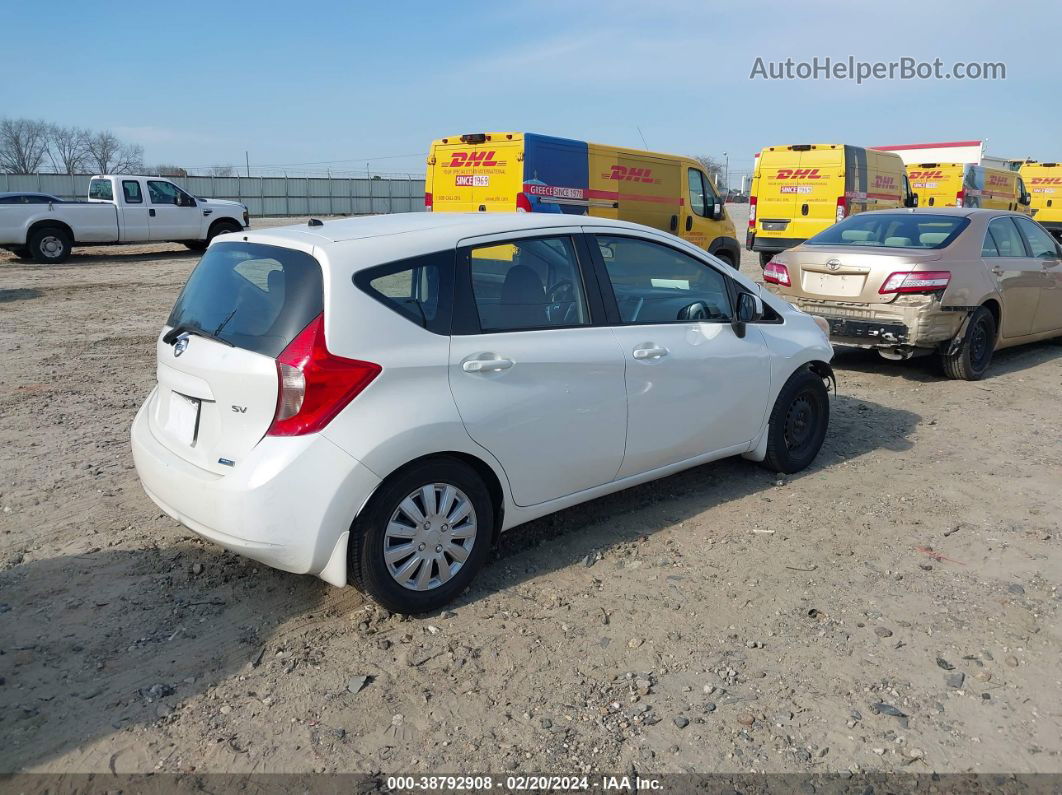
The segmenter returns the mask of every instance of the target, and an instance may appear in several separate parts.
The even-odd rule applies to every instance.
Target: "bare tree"
[[[102,131],[90,137],[88,143],[88,162],[99,174],[124,173],[133,173],[143,169],[143,146],[124,143],[109,131]]]
[[[48,150],[48,124],[41,120],[21,119],[0,119],[0,169],[9,173],[28,174],[37,172],[44,161]]]
[[[208,169],[208,175],[216,177],[231,177],[235,176],[235,169],[231,166],[213,166]]]
[[[185,168],[174,165],[162,164],[155,167],[152,171],[152,173],[156,173],[160,176],[179,177],[185,177],[189,175]]]
[[[88,143],[91,135],[89,131],[81,128],[56,125],[50,125],[48,131],[48,155],[55,173],[75,174],[84,171],[88,154]]]
[[[709,155],[701,155],[693,157],[702,166],[714,185],[718,187],[721,183],[721,179],[724,169],[724,165],[719,159]]]

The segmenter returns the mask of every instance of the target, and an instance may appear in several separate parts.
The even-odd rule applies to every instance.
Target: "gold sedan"
[[[826,319],[833,344],[875,349],[887,359],[905,359],[924,354],[938,354],[948,377],[975,380],[983,378],[995,350],[1062,335],[1062,248],[1044,228],[1026,216],[1006,211],[960,208],[922,208],[861,213],[843,220],[795,247],[775,255],[763,268],[767,287],[805,312]]]

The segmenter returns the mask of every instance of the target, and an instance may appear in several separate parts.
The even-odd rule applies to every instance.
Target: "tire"
[[[457,597],[469,584],[489,555],[493,532],[494,510],[487,488],[474,470],[457,459],[437,458],[420,462],[400,471],[384,482],[352,525],[349,562],[350,581],[387,609],[402,614],[415,614],[437,610]],[[421,524],[413,518],[419,510],[421,520],[429,520],[433,515],[424,515],[426,502],[421,492],[429,487],[436,502],[435,525],[428,521]],[[445,519],[465,510],[462,497],[471,511],[455,524],[456,530],[449,529]],[[446,513],[441,512],[448,487],[457,491],[457,496]],[[464,562],[446,552],[446,547],[463,549],[466,556]],[[444,562],[450,572],[448,580],[440,580]],[[399,555],[389,563],[384,557],[389,549]],[[409,529],[392,537],[392,529],[399,526]],[[402,507],[411,501],[415,510],[407,514]],[[411,554],[403,556],[407,537]],[[467,537],[470,521],[474,529],[472,537]]]
[[[829,425],[829,396],[827,388],[821,377],[806,367],[793,374],[783,386],[772,410],[769,422],[767,452],[763,465],[775,471],[790,474],[804,469],[814,460],[822,446]]]
[[[732,256],[729,252],[724,251],[720,251],[714,254],[715,257],[720,260],[726,265],[732,269],[736,269],[736,266]]]
[[[976,309],[970,318],[961,342],[953,354],[949,354],[945,351],[939,355],[945,375],[952,379],[974,381],[983,378],[991,362],[996,342],[997,328],[994,316],[986,307],[982,306]]]
[[[242,231],[243,227],[231,220],[222,220],[214,223],[209,229],[207,239],[200,241],[185,241],[184,245],[191,250],[196,251],[204,251],[212,240],[218,235],[223,234]]]
[[[190,241],[182,243],[190,250],[200,252],[205,251],[208,245],[208,241]]]
[[[765,268],[766,264],[771,260],[773,256],[772,252],[762,252],[758,252],[759,257],[759,261],[761,269]]]
[[[35,262],[43,264],[58,264],[64,262],[69,258],[72,248],[72,239],[66,231],[57,227],[46,227],[35,230],[29,239],[28,246],[29,254]]]
[[[33,259],[33,256],[28,248],[22,247],[19,247],[10,249],[11,253],[20,259],[25,260],[29,260]]]

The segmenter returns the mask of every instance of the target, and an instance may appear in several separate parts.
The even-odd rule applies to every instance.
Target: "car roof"
[[[15,196],[42,196],[52,198],[58,198],[53,194],[35,191],[9,191],[7,192],[0,192],[0,198]]]
[[[545,213],[455,213],[410,212],[327,220],[321,220],[320,225],[302,224],[253,230],[253,238],[263,241],[267,238],[282,245],[285,241],[297,244],[323,246],[333,243],[384,236],[416,234],[454,241],[470,237],[538,229],[591,226],[627,228],[633,230],[659,232],[649,227],[624,221],[597,218],[581,215]]]
[[[957,207],[919,207],[917,208],[899,208],[869,211],[848,217],[856,217],[864,215],[889,214],[934,215],[940,216],[969,217],[973,218],[985,216],[1011,215],[1016,216],[1024,216],[1020,213],[1006,210],[979,208]]]

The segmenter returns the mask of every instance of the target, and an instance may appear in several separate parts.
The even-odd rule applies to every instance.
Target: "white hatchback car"
[[[820,448],[828,426],[831,346],[822,325],[691,244],[665,233],[625,222],[571,215],[414,213],[329,221],[217,237],[188,280],[157,343],[157,384],[133,422],[131,448],[146,492],[163,510],[206,539],[284,571],[313,574],[339,587],[353,582],[395,612],[422,612],[444,605],[468,585],[499,532],[560,509],[735,453],[789,473],[809,465]]]

